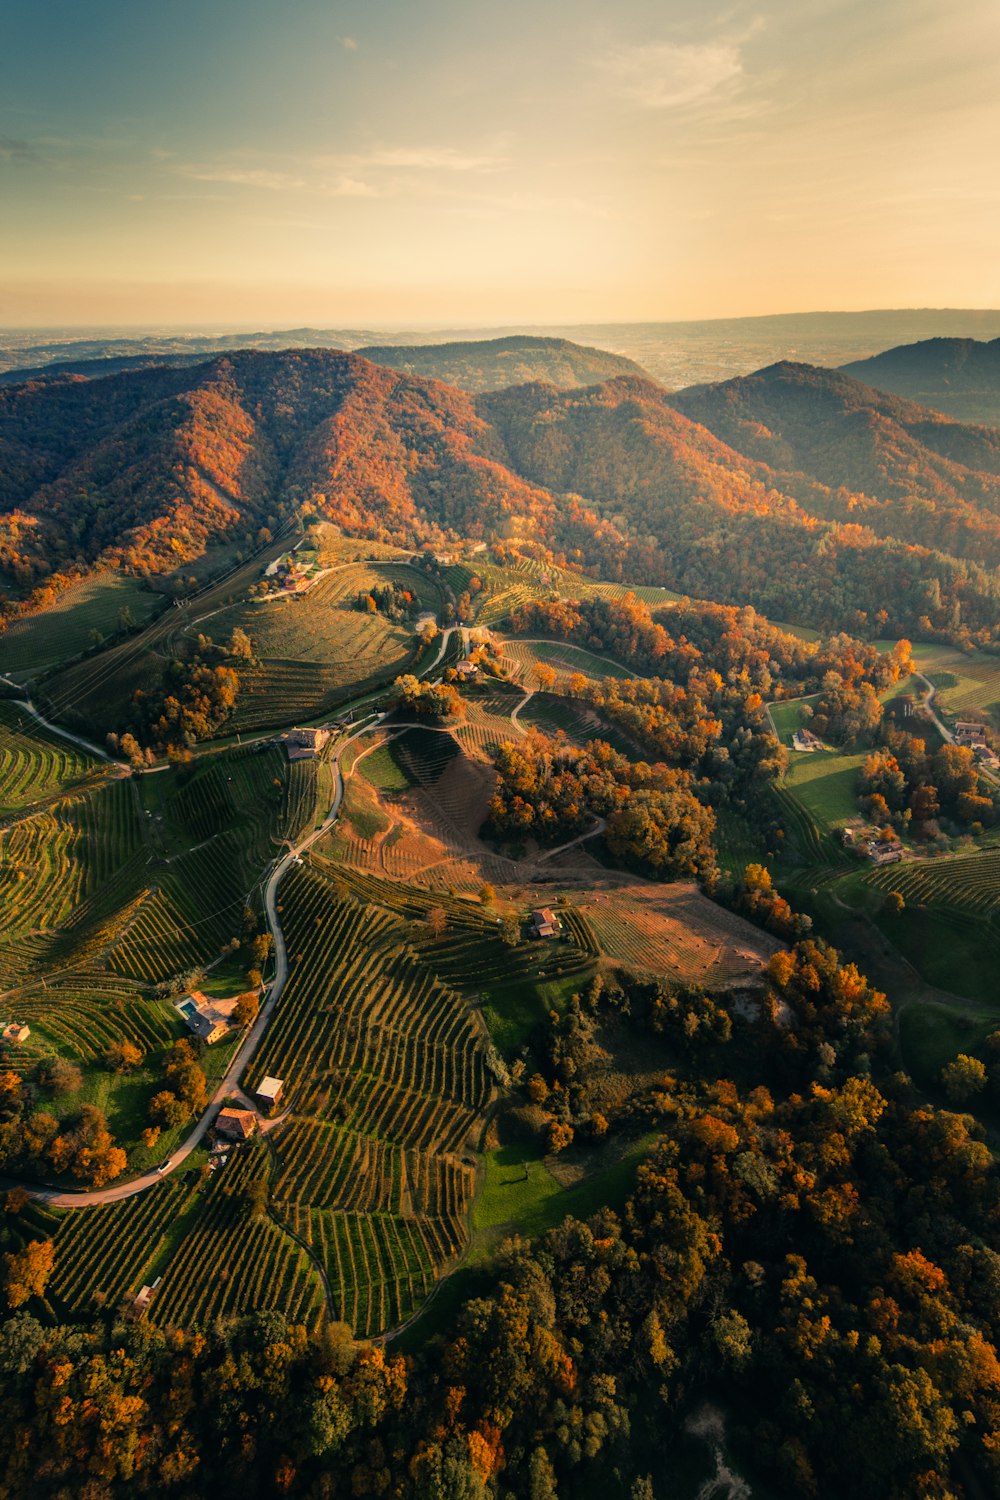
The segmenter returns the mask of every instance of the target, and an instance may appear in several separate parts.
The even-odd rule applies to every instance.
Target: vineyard
[[[899,865],[875,868],[865,874],[865,884],[880,891],[898,891],[910,906],[944,907],[976,917],[995,917],[1000,911],[1000,848],[989,848],[969,854],[934,859],[911,860]]]
[[[936,706],[938,710],[959,715],[969,712],[990,715],[996,727],[1000,727],[1000,657],[980,651],[965,652],[944,644],[919,643],[912,649],[916,666],[937,688]]]
[[[159,602],[155,593],[141,587],[136,581],[112,574],[99,574],[70,588],[43,612],[14,621],[3,636],[3,669],[21,680],[48,667],[73,657],[96,636],[107,637],[117,629],[119,612],[125,608],[136,623],[140,623],[154,611]]]
[[[321,1257],[336,1307],[362,1333],[375,1332],[405,1314],[457,1252],[474,1183],[473,1152],[491,1090],[482,1032],[465,1001],[439,974],[423,928],[412,933],[400,913],[368,901],[363,878],[339,876],[314,861],[290,874],[282,888],[281,917],[291,962],[291,976],[251,1071],[251,1088],[265,1073],[284,1078],[292,1117],[273,1138],[278,1160],[273,1191],[274,1213]]]
[[[251,637],[257,661],[240,668],[240,693],[228,728],[243,732],[315,718],[345,698],[385,682],[409,667],[416,653],[413,622],[394,623],[381,614],[370,614],[356,608],[358,595],[391,582],[412,593],[416,608],[437,611],[442,600],[437,584],[417,568],[388,563],[349,563],[336,567],[312,585],[305,595],[240,604],[219,612],[207,624],[213,639],[225,643],[237,627]]]
[[[626,668],[611,660],[597,656],[584,648],[566,642],[533,640],[527,641],[515,637],[503,642],[504,655],[517,666],[517,679],[526,689],[536,689],[539,685],[535,669],[538,663],[550,667],[561,675],[579,673],[592,680],[602,680],[609,677],[627,678],[631,675]]]
[[[161,1278],[147,1312],[151,1322],[206,1326],[218,1318],[245,1311],[279,1307],[293,1320],[315,1325],[324,1307],[323,1285],[314,1261],[306,1249],[255,1202],[254,1183],[267,1181],[271,1161],[262,1146],[241,1151],[205,1185],[196,1170],[127,1199],[83,1212],[65,1211],[54,1224],[55,1265],[47,1296],[56,1316],[80,1319],[103,1307],[127,1312],[142,1286]]]
[[[692,885],[678,883],[666,886],[636,886],[577,898],[572,920],[587,922],[579,937],[584,942],[589,929],[605,955],[634,969],[669,975],[687,983],[695,981],[713,987],[745,982],[757,977],[770,955],[782,945],[749,923],[709,901]]]
[[[0,896],[5,918],[0,938],[0,988],[16,991],[16,1011],[42,1047],[73,1058],[86,1068],[99,1064],[111,1042],[128,1039],[145,1055],[155,1055],[180,1032],[179,1018],[168,1002],[150,996],[153,985],[217,961],[223,946],[241,933],[244,910],[266,868],[288,839],[314,820],[327,768],[310,760],[289,765],[280,747],[255,746],[202,758],[196,765],[138,778],[124,777],[30,722],[20,728],[3,723],[16,748],[4,765],[14,766],[21,795],[35,794],[35,802],[9,814],[0,831]]]
[[[112,774],[112,768],[105,762],[47,730],[21,705],[15,702],[0,701],[0,816],[62,793],[79,784]]]

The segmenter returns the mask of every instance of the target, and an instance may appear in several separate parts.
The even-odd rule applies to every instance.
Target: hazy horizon
[[[260,0],[176,0],[170,7],[9,0],[0,19],[0,161],[4,198],[0,324],[7,327],[496,327],[607,322],[669,322],[779,315],[794,308],[989,307],[1000,304],[1000,195],[991,169],[1000,145],[1000,101],[993,78],[1000,13],[985,0],[946,13],[931,0],[809,0],[804,5],[623,1],[612,16],[598,0],[512,1],[502,12],[453,0],[414,4],[308,0],[284,9]]]

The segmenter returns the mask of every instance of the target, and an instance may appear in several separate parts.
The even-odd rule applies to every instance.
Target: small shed
[[[249,1110],[229,1107],[225,1107],[220,1112],[217,1118],[215,1127],[218,1134],[228,1139],[240,1142],[250,1139],[255,1133],[258,1127],[258,1119],[255,1113]]]
[[[4,1042],[10,1044],[18,1044],[23,1043],[30,1037],[30,1029],[28,1025],[12,1021],[4,1024],[0,1038]]]
[[[282,1080],[267,1075],[255,1091],[255,1098],[264,1109],[269,1109],[279,1104],[283,1095],[284,1084]]]

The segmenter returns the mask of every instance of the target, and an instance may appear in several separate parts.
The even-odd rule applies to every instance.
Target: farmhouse
[[[284,1084],[282,1080],[267,1075],[255,1091],[255,1098],[263,1108],[268,1109],[279,1104],[283,1093]]]
[[[803,727],[794,732],[793,739],[793,748],[800,752],[810,753],[823,749],[823,743],[812,731]]]
[[[877,840],[870,841],[867,847],[868,858],[877,865],[898,862],[903,858],[904,846],[898,838],[885,841]]]
[[[955,743],[961,746],[984,750],[988,748],[984,726],[978,723],[967,721],[956,721],[954,732]]]
[[[0,1040],[9,1044],[20,1044],[26,1041],[30,1035],[30,1028],[25,1024],[12,1021],[4,1024],[0,1036]]]
[[[312,758],[320,752],[330,738],[328,730],[316,728],[297,728],[289,731],[285,738],[286,748],[289,761]]]
[[[547,908],[535,909],[531,914],[530,923],[530,935],[536,938],[545,938],[557,936],[560,930],[560,924],[553,911]]]
[[[217,1118],[215,1126],[217,1134],[233,1141],[242,1142],[252,1137],[257,1130],[258,1120],[256,1114],[249,1110],[227,1107],[221,1110]]]
[[[469,660],[463,660],[456,665],[455,670],[456,674],[463,680],[470,680],[478,676],[478,666],[473,662]]]
[[[228,1033],[230,1026],[229,1017],[216,1008],[202,992],[194,991],[175,1005],[189,1030],[207,1045],[212,1045]]]

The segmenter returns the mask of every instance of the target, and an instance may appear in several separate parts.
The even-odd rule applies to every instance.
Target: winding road
[[[386,715],[374,712],[336,747],[331,763],[335,772],[332,802],[324,820],[285,853],[272,867],[264,888],[264,911],[274,944],[274,974],[256,1020],[243,1037],[225,1073],[214,1090],[203,1113],[188,1135],[170,1154],[167,1166],[151,1169],[137,1177],[99,1189],[66,1190],[40,1186],[27,1188],[32,1198],[58,1208],[92,1207],[119,1201],[147,1190],[181,1167],[210,1130],[227,1097],[237,1091],[239,1081],[259,1047],[288,979],[287,949],[277,910],[277,890],[284,875],[335,823],[344,797],[344,780],[341,764],[342,753],[357,739],[379,727]],[[422,668],[421,676],[434,671],[442,661],[455,627],[442,630],[437,655]],[[77,737],[54,725],[46,725],[54,732],[76,742]]]

